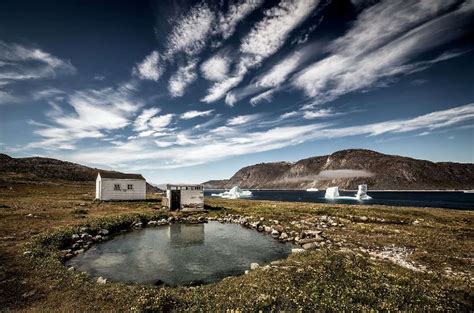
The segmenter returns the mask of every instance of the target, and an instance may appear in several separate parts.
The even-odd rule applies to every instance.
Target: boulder
[[[250,268],[252,270],[254,270],[260,267],[261,266],[257,263],[251,263]]]
[[[72,240],[77,240],[81,237],[77,234],[73,234],[71,237]]]
[[[98,233],[100,235],[108,235],[109,234],[109,230],[105,229],[101,229]]]
[[[274,225],[276,226],[272,227],[280,233],[284,231],[284,227],[281,225]]]
[[[272,237],[276,238],[280,236],[279,232],[277,230],[273,229],[271,233]]]
[[[295,254],[306,252],[305,251],[307,250],[300,248],[294,248],[290,251]]]
[[[283,234],[282,232],[279,238],[281,240],[285,240],[289,237],[288,236],[284,231]]]
[[[302,248],[305,250],[310,250],[314,249],[319,248],[319,247],[318,243],[314,242],[309,242],[311,243],[306,243],[302,245]]]
[[[102,277],[98,277],[97,279],[97,283],[100,284],[105,284],[107,283],[107,279]]]
[[[317,236],[319,237],[309,238],[299,240],[299,243],[302,245],[307,243],[320,242],[324,241],[324,237],[323,239],[321,236]]]

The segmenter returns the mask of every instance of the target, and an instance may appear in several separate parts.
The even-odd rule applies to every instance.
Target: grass
[[[472,292],[474,232],[472,212],[452,210],[377,206],[357,206],[261,201],[206,199],[209,215],[220,216],[235,214],[275,220],[290,230],[299,231],[306,226],[299,222],[303,220],[317,222],[324,216],[328,216],[345,226],[324,228],[324,233],[334,243],[329,247],[291,256],[280,264],[267,269],[262,268],[237,277],[231,277],[210,285],[192,287],[158,288],[130,284],[110,283],[101,285],[83,273],[67,271],[61,261],[59,250],[78,228],[85,225],[92,229],[106,228],[111,230],[125,228],[135,221],[168,216],[168,212],[158,210],[157,200],[138,202],[92,202],[94,189],[92,185],[14,185],[0,190],[0,282],[0,308],[7,310],[48,311],[102,311],[106,310],[141,311],[220,311],[230,309],[244,311],[306,311],[373,310],[434,311],[438,310],[473,311]],[[381,250],[405,248],[409,253],[403,256],[404,260],[426,270],[410,270],[392,262],[375,257]],[[25,250],[32,252],[24,255]]]

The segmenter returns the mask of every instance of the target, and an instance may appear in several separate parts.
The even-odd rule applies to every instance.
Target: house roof
[[[193,187],[202,186],[202,184],[166,184],[168,190],[171,187]]]
[[[118,172],[99,172],[99,173],[102,178],[121,179],[130,179],[145,180],[145,178],[140,174],[130,174]]]

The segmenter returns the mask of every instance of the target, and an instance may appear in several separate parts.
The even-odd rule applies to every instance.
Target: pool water
[[[279,259],[286,258],[290,253],[294,245],[287,243],[281,243],[267,235],[235,224],[223,224],[213,221],[205,224],[175,224],[151,228],[147,228],[119,235],[109,241],[95,245],[84,253],[73,258],[67,262],[66,266],[74,266],[77,270],[86,272],[93,276],[101,276],[113,281],[171,286],[204,284],[214,282],[230,276],[243,274],[255,261],[261,265]]]

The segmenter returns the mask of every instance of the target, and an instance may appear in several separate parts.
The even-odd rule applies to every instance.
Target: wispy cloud
[[[314,104],[330,101],[346,93],[371,87],[380,83],[380,79],[408,73],[425,68],[431,61],[419,63],[407,63],[411,59],[423,52],[447,42],[460,35],[459,28],[464,25],[472,15],[472,8],[464,6],[451,12],[443,14],[439,17],[429,20],[438,14],[443,13],[453,5],[454,1],[439,1],[436,5],[432,3],[428,4],[418,1],[407,1],[399,2],[385,1],[372,6],[362,12],[352,29],[344,36],[333,43],[330,48],[334,52],[327,57],[313,64],[306,69],[296,74],[293,81],[294,86],[303,90],[309,96],[315,99]]]
[[[253,27],[247,35],[243,38],[239,49],[240,55],[234,73],[229,77],[222,81],[216,83],[209,89],[208,94],[201,100],[205,102],[214,102],[224,97],[229,91],[240,83],[249,70],[258,66],[267,58],[277,52],[285,42],[292,31],[308,18],[319,2],[318,0],[309,0],[305,1],[293,0],[282,0],[278,5],[265,11],[265,17]]]
[[[242,115],[234,117],[228,120],[227,125],[232,126],[234,126],[246,124],[250,122],[252,122],[256,120],[260,117],[260,114],[252,114],[250,115]]]
[[[179,117],[182,119],[187,120],[192,119],[198,117],[203,117],[211,115],[214,111],[215,110],[199,111],[193,110],[184,113]]]
[[[179,67],[177,71],[171,77],[169,81],[168,89],[172,97],[179,97],[183,95],[187,86],[194,82],[197,78],[196,70],[196,66],[197,62],[195,60],[191,60],[187,65]]]
[[[188,55],[194,55],[200,52],[205,45],[206,42],[215,18],[215,14],[210,9],[207,4],[202,3],[195,6],[186,14],[178,18],[177,22],[167,40],[167,48],[165,55],[169,58],[173,58],[176,53],[182,52]]]
[[[156,51],[151,52],[141,63],[137,64],[135,68],[133,69],[133,73],[137,75],[140,79],[158,81],[161,76],[163,72],[163,65],[160,64],[160,54]]]
[[[215,81],[220,81],[226,78],[229,70],[230,61],[227,57],[219,55],[215,55],[204,62],[203,62],[201,66],[201,70],[203,77],[208,80]]]
[[[0,82],[6,82],[20,80],[25,80],[56,77],[57,75],[64,74],[72,74],[76,72],[75,67],[68,61],[63,60],[40,49],[27,47],[17,44],[0,41]]]
[[[228,39],[235,31],[237,24],[241,21],[253,11],[259,7],[263,4],[263,0],[254,0],[250,1],[240,1],[237,3],[230,4],[228,11],[224,14],[219,12],[218,20],[213,31],[214,34],[220,34],[223,39]]]

